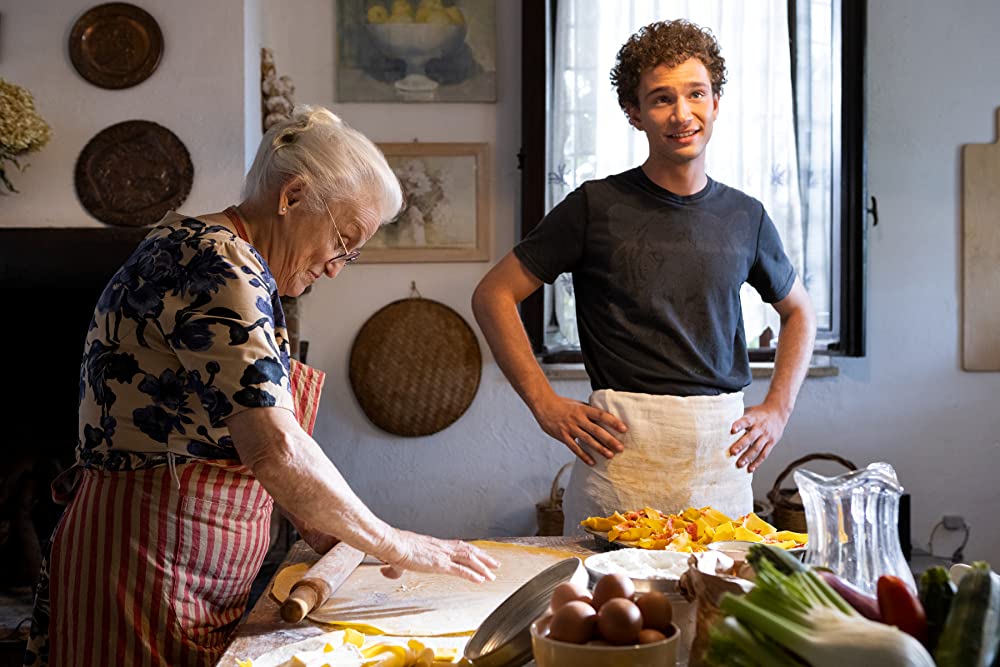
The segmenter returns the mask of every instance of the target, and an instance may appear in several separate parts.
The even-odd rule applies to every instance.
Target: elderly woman
[[[39,588],[27,662],[57,665],[212,665],[222,653],[246,606],[249,590],[267,549],[272,502],[277,502],[316,549],[325,550],[339,539],[386,562],[385,576],[398,576],[401,570],[448,573],[478,582],[492,578],[497,563],[475,546],[397,530],[374,515],[355,494],[297,419],[315,399],[321,375],[291,360],[279,295],[297,296],[323,275],[332,278],[358,257],[365,242],[402,207],[399,183],[377,147],[326,109],[300,106],[292,118],[269,129],[246,179],[243,201],[219,213],[190,217],[172,213],[156,226],[105,288],[91,321],[80,377],[80,426],[76,466],[60,484],[69,504],[53,535],[50,555]]]

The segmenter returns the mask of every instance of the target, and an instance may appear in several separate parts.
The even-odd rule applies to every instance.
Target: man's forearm
[[[815,338],[815,320],[810,309],[799,309],[783,318],[776,351],[773,376],[764,402],[774,405],[785,414],[786,419],[791,415],[797,396],[807,372],[812,355]]]

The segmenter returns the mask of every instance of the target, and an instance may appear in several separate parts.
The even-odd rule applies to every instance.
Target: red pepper
[[[877,596],[882,622],[897,627],[902,631],[914,637],[923,643],[927,642],[927,620],[925,612],[919,600],[899,577],[889,575],[884,575],[879,578],[877,585]]]

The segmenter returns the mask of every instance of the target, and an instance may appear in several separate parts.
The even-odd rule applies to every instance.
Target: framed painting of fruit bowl
[[[365,244],[358,263],[485,261],[490,259],[492,237],[490,184],[487,143],[429,143],[415,142],[379,144],[403,189],[404,206],[394,220],[381,226],[374,236]]]
[[[338,58],[336,76],[337,97],[339,102],[496,102],[496,0],[337,0]]]

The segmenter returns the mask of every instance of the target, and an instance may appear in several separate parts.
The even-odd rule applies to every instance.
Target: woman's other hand
[[[471,544],[456,540],[446,540],[395,529],[388,536],[386,554],[372,554],[388,564],[381,570],[383,575],[389,578],[399,578],[405,570],[433,573],[442,573],[456,576],[479,583],[496,579],[493,570],[499,567],[499,562],[483,550]]]

